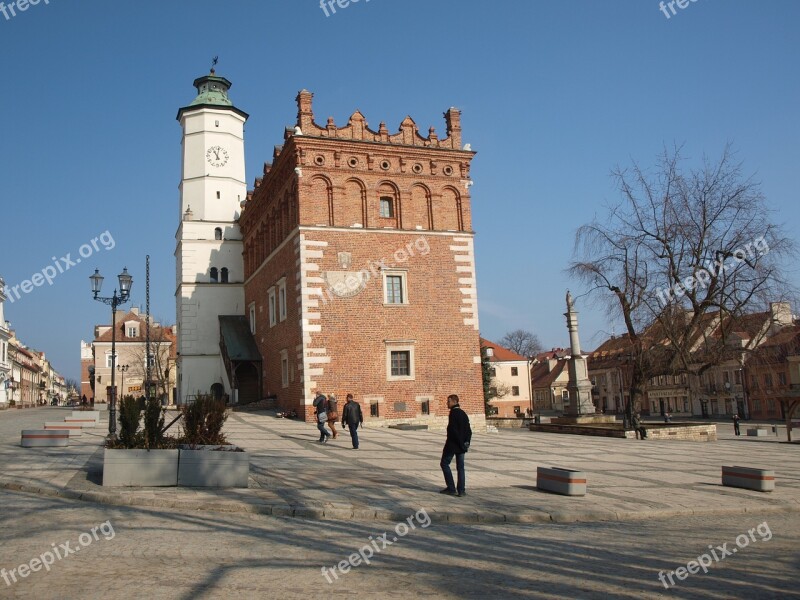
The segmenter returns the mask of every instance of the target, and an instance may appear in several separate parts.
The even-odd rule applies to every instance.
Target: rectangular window
[[[410,352],[406,351],[391,351],[391,374],[395,377],[410,375]]]
[[[426,400],[421,403],[421,410],[423,415],[429,415],[430,413],[430,400]]]
[[[282,321],[286,320],[287,314],[286,289],[286,283],[284,279],[279,282],[278,294],[279,316],[279,320]]]
[[[511,376],[518,376],[518,368],[516,367],[511,367]]]
[[[256,310],[255,301],[249,305],[249,322],[250,330],[251,334],[255,335],[256,331]]]
[[[394,218],[393,203],[393,199],[389,197],[380,197],[380,216],[384,218]]]
[[[112,368],[112,357],[111,353],[107,353],[106,356],[106,368]],[[118,354],[117,357],[118,359]]]
[[[753,402],[753,411],[756,412],[760,412],[761,408],[760,401],[759,399],[754,399]]]
[[[386,304],[404,304],[403,285],[403,279],[402,275],[386,275]]]
[[[741,372],[740,370],[736,370],[735,372],[734,370],[734,383],[738,385],[742,384],[741,383]]]
[[[512,396],[518,396],[520,395],[519,386],[512,386]]]
[[[766,388],[772,388],[773,381],[772,380],[772,375],[770,374],[764,374],[764,383]]]
[[[280,355],[281,365],[282,387],[284,388],[288,387],[289,383],[289,367],[288,350],[281,350]]]
[[[270,327],[275,326],[276,322],[276,296],[275,287],[268,289],[268,303],[269,321]]]
[[[137,336],[137,331],[136,327],[128,327],[127,337],[132,338],[133,338]]]
[[[379,417],[379,403],[377,402],[372,402],[370,405],[370,416],[373,417]]]
[[[786,375],[783,371],[778,374],[779,383],[782,387],[786,385]]]
[[[723,382],[726,383],[730,383],[730,376],[728,371],[723,371]]]
[[[489,369],[489,373],[491,377],[496,377],[496,368],[494,367],[490,367]]]

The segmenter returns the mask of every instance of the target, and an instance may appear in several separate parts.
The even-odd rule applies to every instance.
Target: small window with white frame
[[[407,272],[398,270],[383,271],[384,287],[384,303],[387,305],[403,305],[408,304],[407,279]]]
[[[269,323],[270,327],[276,326],[276,291],[274,287],[273,287],[268,290],[268,303]]]
[[[109,351],[107,354],[106,352],[106,368],[112,368],[112,355]]]
[[[281,369],[282,387],[286,389],[289,385],[289,366],[288,351],[284,349],[280,351]]]
[[[380,198],[380,208],[379,213],[382,218],[394,218],[394,201],[392,197],[385,196]]]
[[[251,334],[255,335],[256,331],[256,305],[254,301],[249,304],[249,322],[250,330]]]
[[[415,380],[415,363],[414,342],[386,342],[386,357],[387,381],[394,381]]]
[[[281,279],[278,284],[278,291],[279,321],[284,321],[287,317],[287,311],[286,288],[286,283],[285,279]]]

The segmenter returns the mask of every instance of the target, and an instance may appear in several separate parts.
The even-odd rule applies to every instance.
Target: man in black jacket
[[[464,459],[470,445],[472,433],[468,416],[459,406],[459,399],[457,395],[453,394],[447,397],[447,405],[450,410],[447,432],[447,437],[440,464],[442,469],[447,487],[439,492],[443,494],[465,496],[465,472]],[[454,482],[450,464],[455,455],[458,479],[457,488]]]
[[[358,426],[363,424],[363,414],[360,405],[355,402],[352,394],[347,394],[346,399],[346,403],[342,412],[342,427],[348,426],[350,432],[353,448],[358,450],[359,444],[357,430]]]

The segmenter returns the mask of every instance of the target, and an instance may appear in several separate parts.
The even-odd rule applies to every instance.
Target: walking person
[[[318,394],[313,402],[313,405],[315,409],[315,414],[317,421],[317,427],[321,433],[318,442],[325,443],[332,434],[325,429],[325,424],[327,421],[327,406],[328,402],[326,396],[323,394]]]
[[[360,405],[355,402],[352,394],[347,394],[346,399],[346,403],[342,412],[342,427],[349,427],[353,450],[359,448],[359,442],[357,430],[359,425],[363,426],[363,414]]]
[[[734,413],[733,417],[732,418],[734,426],[734,432],[736,436],[740,436],[740,418],[738,414],[739,413]]]
[[[468,416],[459,406],[459,398],[455,393],[447,397],[447,405],[450,410],[447,431],[447,438],[444,446],[440,465],[442,469],[447,487],[439,492],[443,494],[466,496],[465,485],[465,454],[468,450],[470,445],[472,432]],[[454,482],[450,464],[455,456],[458,477],[457,486]]]
[[[328,395],[328,408],[327,410],[328,424],[332,432],[333,439],[337,439],[337,432],[335,426],[340,416],[338,410],[338,402],[334,394]]]

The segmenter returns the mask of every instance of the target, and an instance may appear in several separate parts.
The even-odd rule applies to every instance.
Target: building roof
[[[556,361],[551,371],[549,362],[545,361],[538,364],[534,365],[531,371],[532,385],[535,388],[550,387],[551,384],[556,381],[563,372],[569,360],[563,358]]]
[[[117,316],[116,323],[117,331],[116,342],[135,342],[144,343],[146,340],[146,317],[131,311],[121,317]],[[155,343],[172,342],[174,346],[175,338],[171,327],[164,327],[157,323],[151,323],[150,330],[150,339],[151,343]],[[134,337],[126,337],[125,324],[131,321],[136,321],[139,325],[138,335]],[[112,332],[110,326],[103,326],[108,329],[94,339],[94,343],[112,342]]]
[[[482,348],[491,348],[494,354],[488,358],[490,362],[521,361],[527,361],[527,358],[493,342],[481,337],[480,342]]]
[[[220,327],[222,342],[227,358],[232,361],[262,361],[262,357],[254,338],[250,330],[250,325],[247,317],[235,315],[237,316],[219,316]]]

